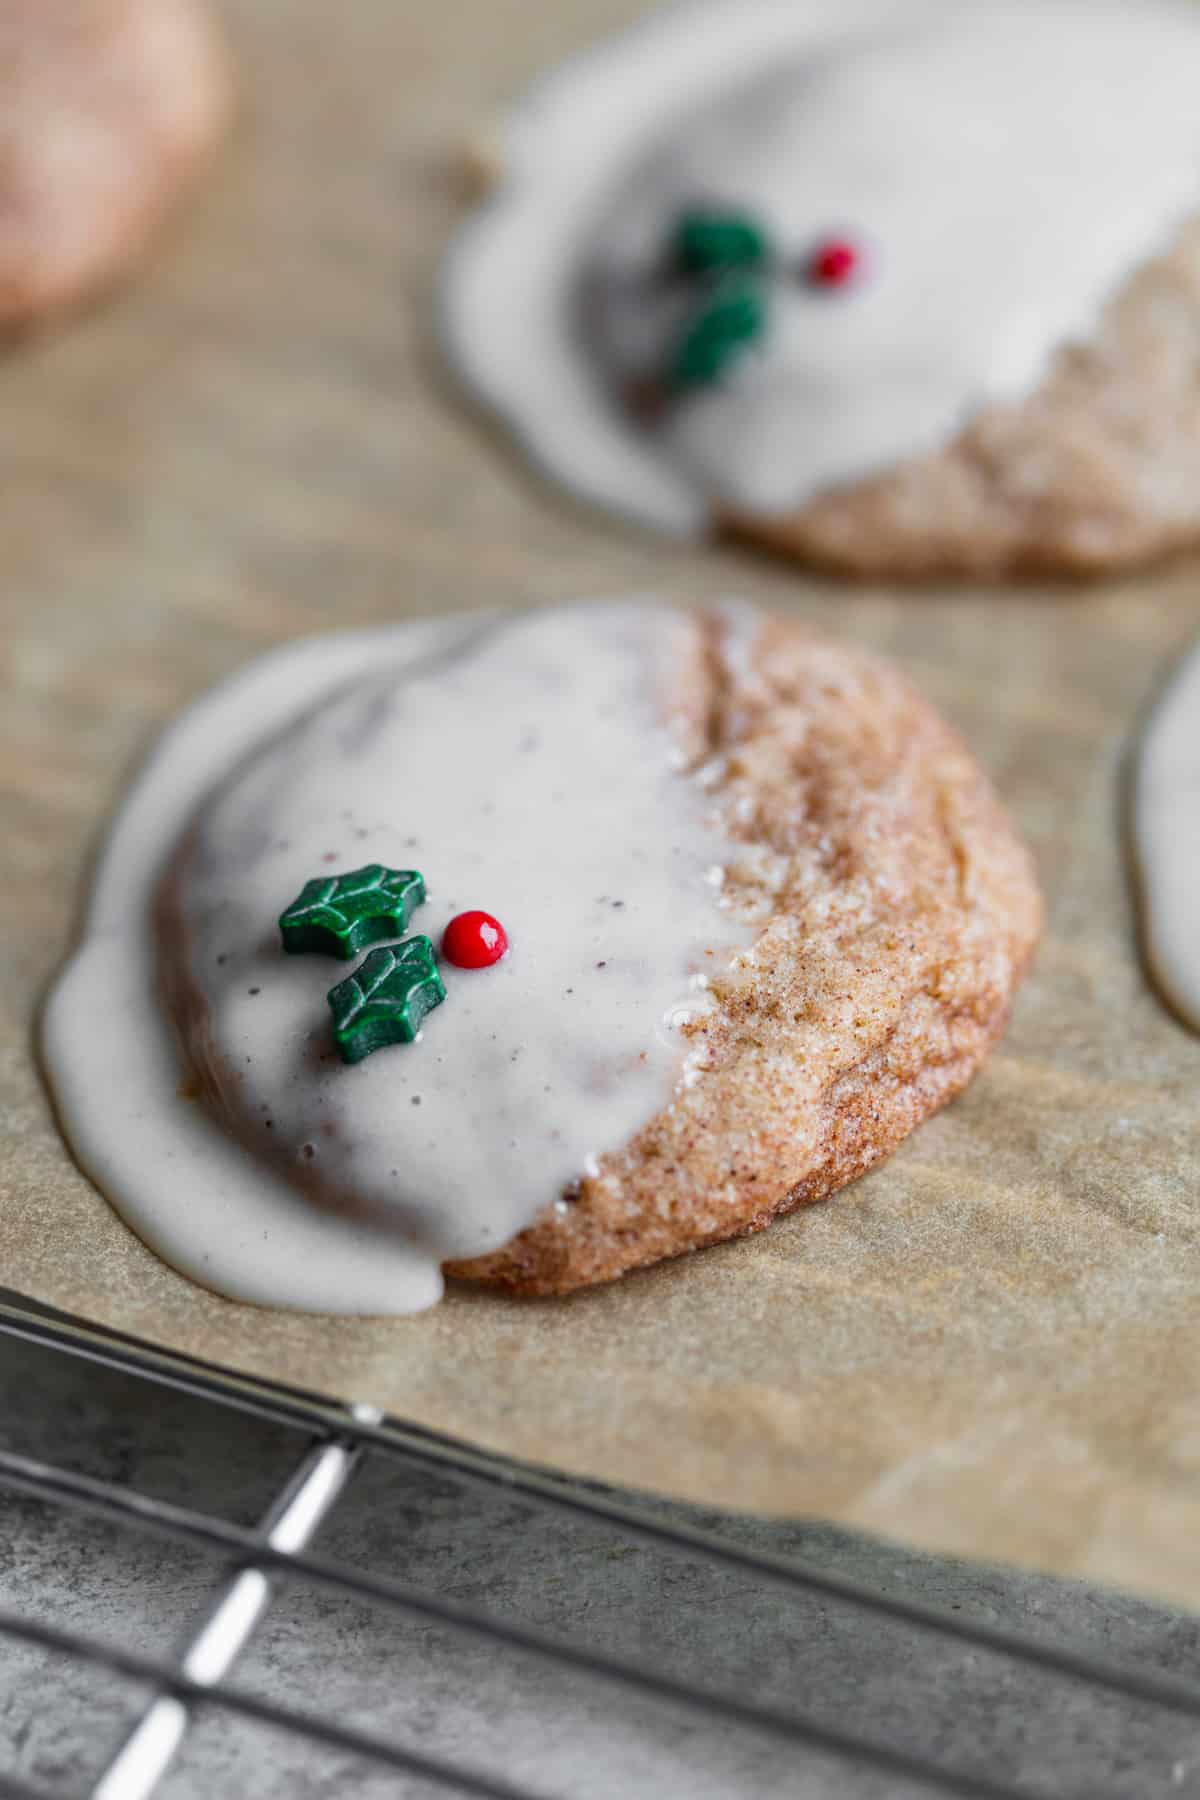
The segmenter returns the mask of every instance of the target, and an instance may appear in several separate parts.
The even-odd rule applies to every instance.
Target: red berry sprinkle
[[[809,265],[809,278],[815,284],[825,286],[844,286],[859,272],[862,259],[860,248],[847,239],[830,239],[816,248]]]
[[[468,969],[488,967],[498,962],[509,950],[507,934],[499,921],[487,912],[472,909],[459,914],[450,921],[444,930],[441,947],[443,956],[455,966]]]

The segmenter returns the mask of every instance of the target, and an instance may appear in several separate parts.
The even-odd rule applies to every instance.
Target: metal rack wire
[[[176,1659],[144,1655],[36,1618],[0,1612],[0,1634],[145,1683],[151,1692],[140,1716],[89,1791],[90,1800],[146,1800],[156,1792],[197,1717],[215,1713],[257,1722],[458,1794],[489,1800],[553,1800],[553,1796],[365,1732],[313,1711],[285,1707],[239,1686],[229,1675],[282,1585],[299,1580],[392,1614],[408,1615],[662,1701],[709,1721],[724,1720],[947,1794],[986,1800],[1026,1800],[1028,1791],[980,1774],[958,1771],[880,1742],[676,1676],[663,1668],[535,1629],[433,1592],[317,1555],[308,1548],[359,1467],[370,1458],[420,1466],[472,1488],[518,1495],[523,1501],[799,1595],[819,1596],[1118,1695],[1200,1720],[1200,1687],[1160,1673],[1115,1666],[1090,1654],[1031,1638],[978,1619],[872,1589],[794,1560],[767,1555],[529,1468],[499,1459],[362,1407],[344,1407],[301,1393],[246,1380],[59,1317],[0,1302],[0,1337],[6,1336],[304,1432],[306,1447],[255,1529],[33,1458],[0,1450],[0,1485],[51,1504],[96,1515],[130,1531],[200,1547],[218,1556],[227,1570],[204,1615]],[[49,1791],[0,1774],[0,1795],[25,1800],[63,1800]]]

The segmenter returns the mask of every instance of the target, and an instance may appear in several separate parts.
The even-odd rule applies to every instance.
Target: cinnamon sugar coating
[[[728,831],[746,850],[726,874],[725,892],[734,911],[761,920],[760,934],[727,975],[713,975],[714,1010],[689,1028],[703,1068],[628,1145],[611,1150],[571,1195],[498,1252],[447,1266],[447,1273],[529,1294],[563,1293],[723,1239],[761,1230],[775,1217],[828,1195],[869,1168],[965,1086],[1002,1030],[1040,930],[1041,906],[1031,861],[987,781],[962,743],[898,671],[856,648],[832,643],[775,619],[752,639],[732,644],[719,622],[700,629],[678,698],[695,764],[703,769]]]

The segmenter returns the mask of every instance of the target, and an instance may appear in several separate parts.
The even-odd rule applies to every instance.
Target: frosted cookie
[[[304,642],[271,655],[200,702],[166,737],[120,814],[100,869],[85,938],[48,1007],[45,1058],[77,1158],[147,1242],[194,1277],[236,1298],[340,1312],[405,1312],[437,1299],[443,1270],[528,1293],[563,1292],[743,1232],[835,1189],[869,1167],[968,1081],[1002,1027],[1039,927],[1039,901],[1028,857],[964,746],[896,671],[868,656],[742,609],[713,617],[626,602],[503,618],[457,618]]]
[[[498,140],[504,177],[453,248],[443,292],[449,352],[472,390],[510,424],[540,466],[584,497],[674,532],[731,531],[851,573],[913,576],[1107,570],[1200,538],[1200,14],[1166,0],[978,0],[705,0],[668,11],[556,70],[512,114]]]
[[[230,83],[223,47],[198,0],[12,0],[0,15],[0,325],[23,324],[52,313],[116,279],[137,256],[220,135],[230,108]]]

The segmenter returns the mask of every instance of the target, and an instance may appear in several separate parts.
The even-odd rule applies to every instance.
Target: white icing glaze
[[[749,935],[722,912],[710,875],[729,847],[713,829],[702,783],[675,769],[664,699],[691,625],[673,613],[633,602],[496,620],[453,620],[304,642],[273,654],[198,703],[165,737],[118,817],[96,880],[84,941],[53,994],[45,1022],[46,1061],[75,1154],[143,1238],[184,1271],[233,1298],[335,1312],[409,1312],[438,1298],[442,1260],[495,1248],[521,1230],[602,1152],[623,1145],[690,1073],[679,1019],[710,1004],[697,978]],[[408,926],[435,940],[456,910],[483,905],[507,926],[511,954],[489,971],[442,969],[448,1000],[427,1017],[420,1040],[345,1067],[332,1051],[325,993],[355,965],[281,953],[275,920],[310,875],[371,863],[422,869],[430,895]],[[169,989],[188,989],[207,1011],[206,1056],[216,1112],[180,1093],[185,1070],[160,995],[146,935],[157,890]]]
[[[1159,701],[1145,731],[1136,764],[1133,788],[1133,837],[1142,890],[1142,929],[1146,953],[1154,978],[1166,998],[1184,1021],[1200,1032],[1200,718],[1200,646],[1189,654]]]
[[[462,234],[448,265],[443,319],[451,354],[469,385],[513,426],[538,461],[582,495],[669,529],[697,529],[721,501],[770,514],[948,441],[983,403],[1030,393],[1057,347],[1086,335],[1119,285],[1200,201],[1200,20],[1167,0],[976,0],[713,0],[675,9],[563,66],[515,112],[502,145],[509,178]],[[695,201],[724,203],[761,217],[784,252],[800,258],[830,232],[852,232],[869,247],[868,277],[837,294],[787,282],[773,289],[773,319],[760,351],[744,358],[724,385],[683,399],[655,434],[628,425],[610,398],[614,378],[664,363],[673,307],[613,278],[659,262],[677,212]],[[580,289],[586,270],[604,269],[598,357],[581,342]]]

